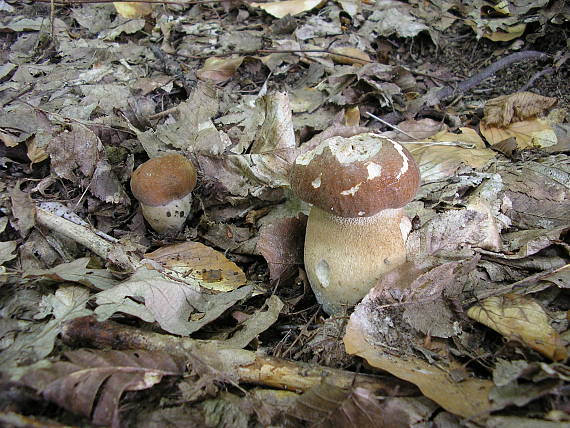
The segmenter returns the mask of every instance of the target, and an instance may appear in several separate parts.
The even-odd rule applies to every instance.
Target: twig
[[[240,349],[223,347],[223,342],[217,344],[213,341],[196,340],[188,338],[180,338],[168,335],[145,331],[132,327],[124,326],[113,321],[98,322],[94,316],[75,318],[64,325],[61,336],[63,341],[70,346],[88,346],[106,349],[142,349],[150,351],[162,351],[191,360],[196,357],[218,371],[228,374],[239,382],[263,385],[294,391],[305,391],[325,380],[329,384],[343,388],[348,388],[356,381],[363,383],[378,394],[390,396],[406,396],[419,394],[416,387],[406,382],[390,376],[383,377],[353,373],[349,371],[329,368],[315,364],[293,361],[260,355],[254,352]]]
[[[36,207],[36,222],[42,226],[61,234],[87,248],[104,259],[109,261],[129,271],[133,271],[139,263],[139,258],[130,255],[123,249],[119,243],[114,243],[110,242],[88,228],[74,223],[38,207]]]
[[[534,86],[535,82],[542,77],[546,75],[554,73],[557,70],[553,67],[549,67],[536,73],[529,79],[528,83],[523,86],[520,90],[521,91],[526,91]]]
[[[471,305],[487,298],[499,296],[510,293],[517,293],[524,294],[524,290],[519,290],[523,287],[528,287],[537,283],[547,277],[554,274],[570,269],[570,263],[563,266],[542,271],[508,285],[489,290],[484,290],[478,293],[477,292],[477,297],[469,299],[463,302],[463,306],[467,307]]]
[[[366,113],[366,114],[376,120],[400,133],[401,133],[415,140],[416,138],[403,130],[392,124],[384,120],[369,112]]]
[[[476,86],[502,69],[514,63],[526,60],[539,60],[548,58],[549,56],[543,52],[535,51],[525,51],[521,52],[517,52],[502,58],[468,79],[461,82],[455,87],[446,86],[439,91],[437,95],[438,100],[443,101],[458,94],[463,93]]]

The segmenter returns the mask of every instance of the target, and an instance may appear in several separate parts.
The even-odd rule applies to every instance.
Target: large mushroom
[[[293,165],[291,179],[292,190],[301,199],[313,205],[308,219],[305,242],[304,261],[309,281],[318,301],[328,314],[338,314],[348,305],[353,305],[362,299],[381,276],[406,261],[405,243],[411,228],[411,221],[405,216],[402,208],[415,197],[420,181],[419,169],[409,152],[398,143],[371,133],[367,133],[348,138],[334,137],[326,140],[314,149],[299,156]]]
[[[176,234],[181,230],[191,211],[191,191],[195,188],[197,177],[196,170],[191,161],[179,154],[171,154],[151,159],[139,166],[133,173],[131,177],[131,189],[134,196],[140,203],[144,217],[155,231],[162,234]]]

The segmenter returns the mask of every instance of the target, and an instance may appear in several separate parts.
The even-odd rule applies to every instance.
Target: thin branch
[[[537,51],[524,51],[522,52],[517,52],[500,59],[471,77],[461,82],[455,87],[447,86],[440,90],[436,97],[441,101],[444,101],[449,98],[465,92],[476,86],[499,71],[517,62],[533,60],[543,60],[549,58],[547,54]]]
[[[279,358],[265,356],[254,352],[241,349],[224,347],[223,341],[205,341],[145,331],[110,321],[99,322],[93,315],[74,319],[65,324],[61,336],[63,341],[70,346],[87,346],[106,349],[142,349],[150,351],[162,351],[191,360],[196,357],[219,372],[226,373],[239,382],[263,385],[294,391],[305,391],[325,380],[329,384],[342,388],[350,388],[355,380],[364,384],[378,394],[390,396],[404,396],[415,395],[419,393],[416,387],[406,382],[391,376],[374,376],[321,366],[316,364],[292,361]]]

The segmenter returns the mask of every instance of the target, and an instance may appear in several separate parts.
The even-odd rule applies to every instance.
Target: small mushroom
[[[309,281],[318,301],[328,314],[339,314],[345,306],[355,304],[363,298],[381,276],[406,261],[405,243],[411,228],[411,222],[404,214],[402,207],[412,200],[416,193],[420,182],[419,169],[409,152],[396,142],[370,133],[365,133],[348,138],[334,137],[326,140],[314,149],[299,156],[293,165],[291,179],[292,190],[301,199],[312,204],[307,225],[304,254],[305,267]]]
[[[180,154],[172,154],[151,159],[139,166],[133,173],[131,177],[131,189],[134,196],[140,203],[144,217],[153,229],[160,234],[175,234],[181,231],[185,222],[191,212],[191,192],[195,186],[197,178],[196,170],[192,162]]]

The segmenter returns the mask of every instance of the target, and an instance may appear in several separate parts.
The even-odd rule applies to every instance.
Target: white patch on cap
[[[363,211],[359,211],[358,214],[358,216],[362,216],[366,213]]]
[[[381,175],[381,171],[382,169],[381,165],[379,165],[373,162],[369,162],[367,165],[368,176],[368,180],[371,180]]]
[[[373,134],[368,133],[354,136],[349,138],[339,137],[334,137],[328,140],[326,140],[332,153],[339,163],[351,163],[364,161],[376,155],[382,149],[382,139],[378,138]]]
[[[358,191],[360,186],[361,186],[362,182],[347,190],[341,191],[340,194],[345,196],[350,195],[354,196]]]
[[[403,163],[401,168],[396,178],[400,178],[402,174],[403,174],[407,171],[409,167],[409,163],[407,155],[404,153],[403,148],[401,145],[396,142],[392,141],[392,145],[393,144],[395,148],[401,156],[403,160]]]
[[[324,140],[326,141],[322,143],[314,149],[304,153],[300,155],[296,158],[296,164],[303,165],[307,165],[311,162],[314,157],[321,154],[328,145],[327,142],[329,140]]]
[[[315,189],[320,187],[321,185],[321,179],[322,173],[314,180],[313,180],[311,184]]]

